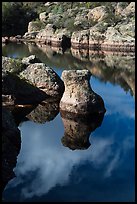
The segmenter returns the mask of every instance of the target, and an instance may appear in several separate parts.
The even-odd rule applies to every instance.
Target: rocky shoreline
[[[84,49],[95,50],[119,52],[135,52],[135,2],[131,2],[127,5],[123,7],[122,2],[118,2],[111,5],[111,11],[109,11],[110,8],[106,6],[98,6],[94,8],[90,9],[84,8],[84,7],[69,9],[66,10],[66,16],[64,11],[62,14],[56,14],[52,12],[47,13],[47,2],[45,5],[45,12],[39,14],[39,18],[37,21],[33,21],[29,22],[28,27],[28,31],[22,36],[20,35],[8,37],[2,37],[2,43],[15,42],[32,42],[39,43],[52,46],[53,47],[61,47],[72,48],[78,50]],[[72,31],[71,27],[64,27],[64,21],[67,21],[66,17],[67,13],[71,21],[72,25],[75,29]],[[53,2],[51,5],[48,1],[48,7],[52,6],[57,2]],[[38,24],[45,25],[41,28],[38,27]],[[79,27],[77,30],[76,26]],[[57,7],[57,4],[54,5]]]

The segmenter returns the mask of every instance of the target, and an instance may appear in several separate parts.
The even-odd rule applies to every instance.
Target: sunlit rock
[[[60,105],[60,109],[66,111],[79,114],[88,114],[96,112],[105,112],[105,110],[104,103],[101,97],[93,91],[91,87],[89,82],[91,74],[88,70],[72,70],[66,71],[65,69],[62,74],[62,78],[64,82],[65,86],[65,91],[62,98],[61,97]]]
[[[22,63],[26,65],[37,63],[38,63],[42,62],[34,55],[30,55],[29,57],[25,57],[22,59]]]
[[[71,40],[71,44],[72,48],[88,48],[89,44],[89,29],[86,30],[76,31],[72,33]]]
[[[108,13],[105,6],[100,6],[96,7],[89,11],[88,16],[88,20],[91,21],[89,20],[96,21],[101,21],[107,17]]]
[[[64,91],[64,84],[63,82],[58,75],[52,68],[48,67],[43,63],[36,63],[34,64],[30,64],[24,71],[20,73],[20,77],[22,78],[22,77],[34,86],[35,86],[39,89],[47,94],[47,95],[51,96],[55,97],[53,96],[61,97]]]

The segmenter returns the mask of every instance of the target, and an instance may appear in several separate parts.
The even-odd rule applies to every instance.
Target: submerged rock
[[[65,69],[62,74],[62,78],[64,82],[65,86],[65,91],[62,98],[61,97],[60,105],[60,109],[69,112],[79,114],[85,114],[96,113],[96,112],[100,113],[104,113],[105,111],[104,103],[102,98],[92,90],[92,89],[89,82],[91,74],[88,70],[72,70],[66,71]]]
[[[35,86],[39,89],[47,94],[47,95],[51,96],[55,97],[53,96],[61,97],[64,91],[64,84],[63,82],[57,74],[52,68],[48,67],[43,63],[34,63],[36,64],[31,64],[22,72],[21,72],[19,76],[24,78],[25,79],[34,86]]]

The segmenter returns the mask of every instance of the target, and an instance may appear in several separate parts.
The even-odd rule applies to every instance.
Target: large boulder
[[[106,10],[106,7],[104,6],[98,6],[100,7],[95,7],[95,8],[89,11],[88,16],[88,20],[91,21],[89,20],[97,21],[97,22],[101,21],[106,18],[108,14]]]
[[[65,86],[65,91],[62,98],[61,97],[60,105],[60,109],[64,111],[70,112],[78,114],[89,114],[97,112],[105,112],[105,109],[103,99],[97,94],[93,91],[91,87],[89,82],[91,74],[88,70],[72,70],[66,71],[66,70],[62,72],[62,78],[64,82]]]
[[[4,70],[2,70],[2,91],[3,97],[2,97],[4,105],[9,104],[11,105],[16,104],[35,104],[40,102],[48,97],[46,93],[42,91],[35,86],[29,83],[25,80],[20,78],[14,74],[11,73]]]
[[[34,55],[30,55],[29,57],[25,57],[22,59],[22,63],[26,65],[37,63],[38,63],[42,62]]]
[[[119,30],[114,27],[108,27],[108,28],[105,34],[105,38],[102,44],[101,43],[101,48],[104,49],[116,50],[125,51],[134,51],[135,49],[135,38],[132,37],[128,35],[124,36],[123,33],[120,33]]]
[[[28,33],[39,31],[40,29],[38,25],[35,21],[31,21],[30,23],[29,21],[28,28]]]
[[[15,59],[8,57],[6,57],[2,56],[2,68],[6,71],[8,71],[12,73],[16,74],[25,69],[26,67],[22,62],[20,59]]]
[[[51,39],[55,32],[56,28],[53,24],[47,24],[44,30],[43,28],[36,36],[36,40],[44,43],[46,42],[47,44],[51,44]]]
[[[127,16],[131,15],[135,15],[135,2],[131,2],[122,12],[122,15]]]
[[[64,91],[64,84],[62,80],[60,78],[52,68],[48,67],[43,63],[34,63],[36,64],[31,64],[22,72],[21,72],[19,76],[22,77],[34,86],[35,86],[39,89],[47,94],[47,95],[52,96],[57,96],[61,97]]]
[[[46,21],[48,18],[48,13],[47,12],[43,12],[39,14],[39,17],[40,21],[45,22],[46,22]]]
[[[65,29],[56,29],[56,26],[52,24],[47,24],[44,30],[43,28],[38,34],[37,36],[36,34],[36,41],[39,42],[45,43],[45,44],[53,46],[64,46],[69,47],[70,45],[70,37],[71,35],[70,33],[67,29],[63,28]]]
[[[23,35],[23,39],[28,40],[35,39],[37,34],[41,31],[33,31],[31,32],[27,32]]]
[[[89,29],[75,32],[72,33],[71,42],[71,46],[74,48],[87,48],[89,45],[89,30],[87,30]]]

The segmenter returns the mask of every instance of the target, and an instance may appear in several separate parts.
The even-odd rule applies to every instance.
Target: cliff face
[[[135,2],[72,2],[47,2],[43,7],[44,12],[40,13],[38,21],[33,21],[29,23],[28,28],[28,32],[24,34],[24,38],[30,39],[35,37],[36,40],[44,43],[56,45],[61,44],[65,37],[71,39],[71,46],[75,48],[79,48],[104,49],[111,50],[111,46],[114,49],[128,49],[128,51],[134,51],[135,37]]]

